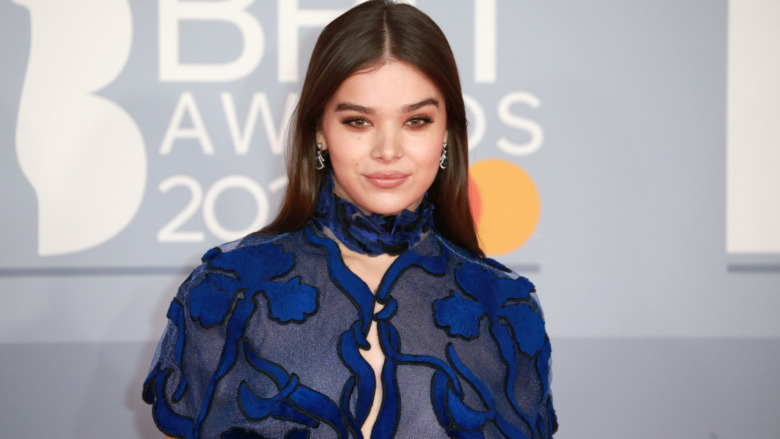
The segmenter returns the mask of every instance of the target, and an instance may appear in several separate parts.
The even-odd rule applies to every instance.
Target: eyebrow
[[[345,111],[354,111],[371,115],[376,114],[376,110],[372,108],[352,103],[346,102],[344,103],[339,103],[335,109],[336,112]],[[439,100],[432,98],[427,98],[417,103],[406,105],[402,107],[402,113],[409,113],[429,105],[432,105],[438,108],[439,106]]]
[[[350,103],[339,103],[335,109],[336,112],[345,111],[354,111],[362,113],[371,115],[375,114],[375,110],[373,108],[369,108],[361,105]]]
[[[414,104],[407,105],[403,107],[403,112],[406,113],[412,112],[429,105],[432,105],[438,108],[439,106],[439,101],[433,98],[428,98],[424,100]]]

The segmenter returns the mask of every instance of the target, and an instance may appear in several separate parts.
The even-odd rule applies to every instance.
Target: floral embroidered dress
[[[159,344],[143,391],[144,400],[153,405],[153,416],[159,428],[169,436],[192,438],[359,438],[377,386],[382,386],[381,407],[371,438],[550,438],[557,427],[550,389],[550,345],[532,283],[492,261],[476,257],[445,239],[434,228],[398,257],[386,273],[375,295],[344,265],[337,243],[314,222],[295,232],[273,235],[254,235],[206,252],[202,263],[183,284],[168,311],[169,324]],[[380,343],[386,359],[378,383],[371,367],[361,356],[372,319],[377,322]],[[381,311],[374,313],[375,301],[384,305]]]

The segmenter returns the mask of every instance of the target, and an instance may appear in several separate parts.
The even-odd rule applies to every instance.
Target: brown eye
[[[412,118],[406,122],[407,126],[414,128],[420,128],[432,122],[433,121],[429,118],[424,116],[418,116]]]
[[[370,124],[366,119],[358,117],[354,117],[356,118],[348,118],[342,121],[343,124],[351,126],[358,128],[363,128],[369,126]]]

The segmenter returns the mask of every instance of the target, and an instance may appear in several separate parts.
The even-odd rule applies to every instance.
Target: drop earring
[[[440,169],[446,169],[447,167],[448,162],[447,155],[447,148],[448,144],[447,142],[443,142],[443,148],[441,156],[439,165]]]
[[[316,143],[317,150],[316,154],[316,158],[315,169],[317,170],[321,170],[325,168],[325,156],[324,156],[322,147],[323,147],[322,143]],[[327,153],[326,151],[325,154]]]

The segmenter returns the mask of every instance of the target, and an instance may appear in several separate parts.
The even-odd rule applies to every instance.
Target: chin
[[[371,209],[361,208],[364,212],[371,214],[371,213],[381,215],[395,215],[400,213],[404,209],[397,210],[384,207],[384,208]]]
[[[390,206],[386,205],[380,206],[373,206],[378,208],[377,209],[368,211],[381,215],[396,215],[400,213],[405,210],[409,210],[413,211],[420,203],[414,203],[410,205],[405,205],[397,206],[399,205]]]

